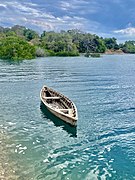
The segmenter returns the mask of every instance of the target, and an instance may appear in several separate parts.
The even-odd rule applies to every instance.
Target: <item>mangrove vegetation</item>
[[[35,31],[27,28],[23,26],[15,25],[14,27],[8,28],[0,27],[0,58],[3,59],[21,60],[22,59],[32,59],[37,57],[52,56],[78,56],[81,54],[86,54],[86,56],[89,54],[95,54],[93,55],[98,54],[107,52],[134,53],[135,53],[135,41],[126,41],[126,42],[122,44],[118,44],[116,38],[103,38],[96,35],[95,34],[85,33],[77,29],[65,31],[63,30],[59,32],[49,31],[50,32],[44,31],[40,34],[39,34]]]

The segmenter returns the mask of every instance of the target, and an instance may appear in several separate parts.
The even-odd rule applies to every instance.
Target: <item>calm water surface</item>
[[[93,59],[81,57],[69,58],[43,58],[29,61],[13,62],[0,60],[0,142],[4,155],[0,151],[0,163],[5,163],[5,167],[10,166],[10,172],[20,180],[94,180],[98,179],[119,180],[130,180],[135,179],[135,55],[114,55],[110,56],[104,56],[99,59]],[[75,102],[78,109],[79,118],[77,128],[72,128],[61,122],[59,122],[53,117],[46,113],[40,105],[40,100],[39,96],[40,90],[44,84],[45,84],[63,93]]]

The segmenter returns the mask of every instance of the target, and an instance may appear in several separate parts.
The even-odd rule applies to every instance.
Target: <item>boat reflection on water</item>
[[[40,107],[41,111],[46,119],[46,116],[48,118],[53,122],[56,127],[60,126],[61,128],[62,126],[62,129],[68,132],[71,137],[77,137],[77,127],[75,126],[71,126],[71,125],[66,123],[54,115],[49,111],[48,110],[42,102],[41,101]]]

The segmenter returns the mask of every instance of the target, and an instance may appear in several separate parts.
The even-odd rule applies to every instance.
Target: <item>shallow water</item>
[[[78,180],[87,179],[85,180],[108,179],[121,180],[125,179],[129,180],[135,179],[135,76],[135,55],[110,55],[97,59],[80,57],[70,58],[42,58],[34,60],[18,62],[5,61],[0,60],[0,137],[3,131],[9,139],[3,145],[6,150],[6,155],[9,160],[8,166],[12,166],[12,172],[20,180],[42,180],[61,179]],[[45,84],[61,92],[74,101],[78,109],[79,118],[77,128],[72,128],[63,122],[59,121],[50,114],[46,114],[45,109],[40,104],[40,100],[39,96],[40,90],[44,84]],[[4,161],[1,155],[0,162]]]

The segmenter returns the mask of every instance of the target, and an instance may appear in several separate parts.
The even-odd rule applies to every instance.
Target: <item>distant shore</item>
[[[116,54],[127,54],[125,53],[121,50],[120,49],[118,50],[106,50],[104,54],[109,55],[110,55],[113,54],[111,55]]]
[[[34,59],[38,57],[50,57],[48,56],[69,57],[78,56],[82,54],[83,53],[86,57],[90,57],[89,55],[90,53],[92,57],[100,57],[100,54],[118,54],[131,53],[135,53],[135,41],[130,41],[130,40],[120,44],[117,43],[117,39],[114,37],[107,38],[99,37],[98,35],[89,33],[83,32],[77,29],[73,29],[65,31],[61,30],[60,32],[48,31],[44,31],[40,34],[33,30],[23,26],[15,25],[15,26],[8,28],[0,27],[0,58],[3,59],[19,60],[28,59]]]

